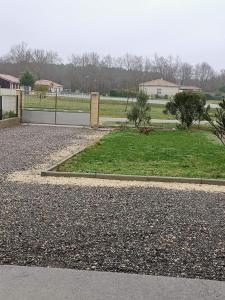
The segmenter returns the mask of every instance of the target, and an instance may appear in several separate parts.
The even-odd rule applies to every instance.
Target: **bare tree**
[[[24,43],[20,44],[12,47],[8,53],[0,58],[0,73],[8,73],[19,77],[22,72],[26,69],[33,73],[38,78],[45,78],[62,83],[66,88],[74,90],[89,91],[92,89],[97,89],[103,93],[107,93],[112,89],[137,90],[140,82],[161,78],[184,85],[195,85],[201,87],[207,91],[214,91],[218,90],[225,85],[225,69],[220,72],[216,73],[212,67],[206,63],[201,63],[194,66],[180,60],[180,58],[172,56],[165,57],[155,54],[153,58],[139,56],[127,53],[123,56],[115,57],[108,55],[101,57],[97,52],[89,52],[81,54],[72,54],[68,63],[63,64],[57,52],[40,49],[31,49]]]
[[[112,68],[114,66],[114,62],[112,57],[110,56],[112,55],[107,55],[103,57],[101,61],[101,65],[104,67],[108,68]]]
[[[46,51],[42,49],[35,49],[31,51],[32,57],[33,62],[39,64],[56,64],[61,62],[62,61],[57,52],[50,51]]]
[[[208,63],[204,62],[200,64],[197,64],[195,67],[195,78],[200,84],[202,88],[206,88],[207,82],[212,79],[215,75],[215,71],[214,70]]]
[[[185,85],[190,84],[193,78],[194,69],[193,66],[187,63],[181,63],[179,71],[179,80],[181,85]]]
[[[32,61],[32,53],[30,49],[28,47],[26,43],[22,42],[21,44],[16,45],[12,47],[11,48],[9,52],[5,57],[5,60],[10,63],[20,63],[18,64],[31,63]]]

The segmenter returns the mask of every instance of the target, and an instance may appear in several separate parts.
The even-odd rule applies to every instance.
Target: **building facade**
[[[53,93],[59,93],[63,92],[63,85],[56,83],[52,81],[46,80],[39,80],[35,82],[35,86],[44,86],[48,88],[48,92]]]
[[[191,86],[180,86],[174,83],[161,79],[157,79],[155,80],[149,81],[139,84],[139,91],[143,91],[152,98],[159,97],[172,97],[176,95],[177,93],[185,91],[200,92],[201,90],[200,88]]]
[[[179,88],[180,92],[200,92],[203,90],[201,88],[193,86],[180,86]]]
[[[9,75],[5,74],[0,74],[0,88],[9,89],[19,89],[20,87],[20,85],[19,78]]]

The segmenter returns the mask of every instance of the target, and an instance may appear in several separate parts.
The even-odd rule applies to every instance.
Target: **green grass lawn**
[[[204,131],[194,131],[190,132],[180,131],[154,131],[148,136],[139,133],[134,130],[123,130],[121,131],[115,131],[107,135],[97,144],[86,149],[63,164],[58,167],[58,171],[65,171],[91,173],[95,172],[113,174],[147,175],[151,176],[155,175],[160,176],[217,178],[225,178],[225,149],[214,137],[210,132]]]
[[[100,100],[100,116],[104,116],[119,118],[126,117],[127,113],[131,106],[131,101],[126,109],[126,101],[102,100]],[[67,97],[63,97],[59,96],[57,102],[57,111],[68,110],[73,111],[77,111],[90,112],[90,100],[86,99],[80,99]],[[24,100],[24,108],[30,108],[44,110],[44,109],[55,110],[55,97],[50,96],[42,99],[40,99],[35,96],[26,96]],[[152,118],[157,119],[173,119],[172,117],[162,113],[166,106],[162,105],[152,104],[151,107],[151,114]]]

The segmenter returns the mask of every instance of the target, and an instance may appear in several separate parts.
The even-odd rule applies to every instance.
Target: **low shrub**
[[[177,124],[176,127],[177,129],[182,131],[187,129],[186,125],[182,124]]]
[[[212,117],[207,110],[204,115],[205,120],[207,120],[211,126],[215,135],[221,142],[225,147],[225,101],[224,99],[222,103],[219,103],[219,108],[216,109],[216,113]]]
[[[13,111],[7,111],[9,112],[5,112],[3,115],[3,119],[14,118],[12,117],[17,117],[17,114]]]
[[[141,134],[149,135],[152,131],[153,132],[154,129],[150,127],[139,127],[138,130]]]
[[[145,128],[149,127],[151,121],[151,117],[150,114],[151,108],[147,101],[148,101],[149,97],[148,95],[141,91],[137,96],[137,100],[136,102],[132,104],[132,106],[130,110],[127,114],[127,117],[129,121],[133,122],[136,128],[142,127]]]
[[[180,123],[182,127],[186,127],[188,129],[192,126],[194,122],[198,121],[200,124],[200,122],[203,118],[205,111],[209,111],[209,107],[205,108],[206,101],[204,97],[205,96],[200,93],[187,92],[183,92],[181,93],[177,93],[174,98],[174,99],[166,103],[166,108],[164,111],[164,113],[173,115]]]
[[[131,98],[136,98],[138,93],[137,91],[125,89],[118,90],[114,89],[116,90],[110,90],[109,95],[111,97],[116,97]]]

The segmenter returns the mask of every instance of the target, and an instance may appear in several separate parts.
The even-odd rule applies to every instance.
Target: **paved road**
[[[86,94],[74,95],[76,94],[61,94],[61,96],[65,97],[81,99],[90,99],[90,95]],[[127,100],[127,98],[121,97],[115,97],[105,96],[101,96],[101,100],[116,101],[122,101],[126,102]],[[147,101],[149,102],[147,103],[159,105],[164,105],[170,100],[164,99],[152,99]],[[210,104],[211,108],[217,108],[219,107],[218,104],[213,104],[209,103],[206,105]],[[129,101],[132,102],[136,102],[136,98],[130,98]],[[56,95],[52,94],[47,95],[49,96],[56,97],[54,96]]]
[[[111,273],[79,271],[60,269],[44,268],[0,266],[0,299],[11,300],[64,300],[62,299],[72,300],[76,299],[83,300],[146,300],[191,300],[223,300],[225,293],[225,283],[216,281],[197,280],[151,276]]]
[[[50,154],[75,144],[84,146],[96,132],[92,130],[61,127],[23,126],[20,127],[1,130],[0,157],[0,206],[0,264],[32,265],[58,267],[87,270],[111,271],[142,274],[225,280],[224,264],[225,250],[224,234],[225,230],[225,192],[216,193],[193,190],[169,190],[157,187],[142,187],[136,186],[123,188],[104,186],[84,186],[50,183],[41,184],[37,182],[29,183],[12,182],[8,180],[8,175],[16,171],[20,173],[31,168],[37,164],[50,163],[55,156]]]

